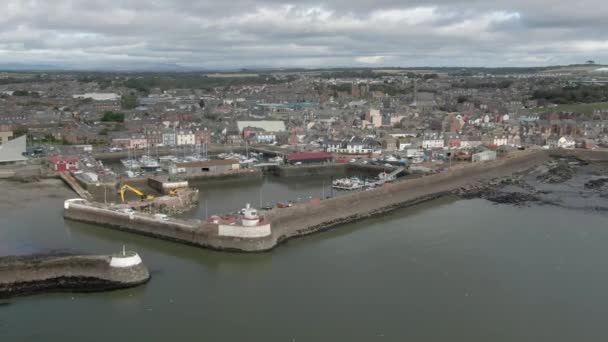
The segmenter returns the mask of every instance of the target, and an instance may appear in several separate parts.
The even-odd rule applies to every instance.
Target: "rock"
[[[538,202],[539,198],[532,194],[519,192],[498,192],[485,197],[489,201],[494,202],[492,203],[511,204],[520,205],[529,202]]]
[[[591,180],[584,184],[585,188],[590,189],[600,189],[606,185],[607,183],[608,185],[608,178],[601,178],[599,179]]]
[[[563,161],[559,161],[557,164],[549,168],[548,170],[537,177],[542,182],[554,184],[558,183],[562,183],[572,178],[575,174],[575,170],[570,166],[568,162]]]

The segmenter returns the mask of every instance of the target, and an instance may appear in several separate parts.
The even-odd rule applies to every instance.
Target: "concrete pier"
[[[68,291],[75,292],[88,292],[112,290],[136,286],[146,282],[151,278],[148,270],[137,253],[133,252],[126,252],[113,255],[104,255],[100,256],[88,255],[38,256],[6,257],[0,258],[0,294],[2,298],[46,292]]]
[[[358,192],[313,203],[300,204],[289,208],[271,210],[264,213],[264,220],[270,223],[270,235],[257,232],[245,232],[239,233],[234,229],[219,229],[219,225],[206,222],[171,219],[167,220],[158,220],[154,216],[141,213],[125,213],[109,209],[99,205],[81,200],[66,201],[64,216],[69,219],[102,225],[122,230],[206,248],[246,252],[256,252],[269,250],[288,239],[321,231],[335,226],[437,198],[453,192],[469,184],[511,175],[516,172],[524,171],[544,162],[550,157],[547,151],[538,150],[517,153],[504,159],[484,163],[468,164],[453,168],[448,172],[398,182],[369,191]]]

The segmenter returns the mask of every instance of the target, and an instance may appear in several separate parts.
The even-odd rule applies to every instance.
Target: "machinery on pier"
[[[120,195],[123,203],[126,203],[126,200],[125,195],[127,191],[130,191],[140,196],[141,200],[146,201],[150,201],[155,199],[155,196],[148,194],[147,194],[140,190],[127,184],[124,184],[119,190]]]

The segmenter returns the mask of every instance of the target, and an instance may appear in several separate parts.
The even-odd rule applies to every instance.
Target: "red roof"
[[[333,155],[329,153],[325,152],[303,152],[301,153],[295,153],[288,156],[287,159],[290,161],[306,160],[327,159],[333,159]]]

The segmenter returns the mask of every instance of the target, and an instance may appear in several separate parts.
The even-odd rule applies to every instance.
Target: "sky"
[[[603,0],[366,0],[286,1],[272,0],[28,0],[0,0],[0,47],[0,64],[50,65],[76,69],[140,69],[173,66],[195,69],[372,67],[457,66],[476,66],[480,67],[560,65],[582,63],[590,59],[599,62],[608,61],[608,9]]]

